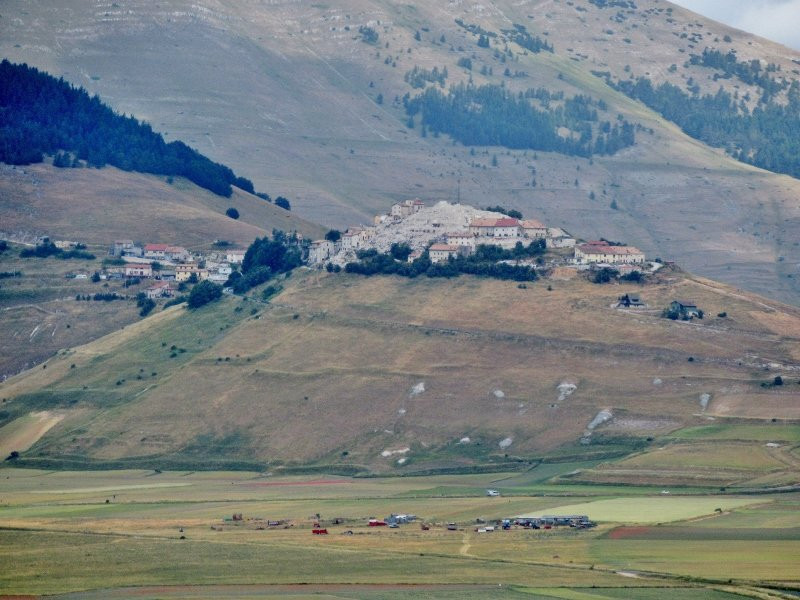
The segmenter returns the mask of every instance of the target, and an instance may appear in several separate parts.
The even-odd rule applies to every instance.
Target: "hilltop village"
[[[389,253],[395,257],[398,246],[406,251],[399,253],[405,263],[413,263],[419,259],[428,259],[431,264],[446,264],[450,261],[473,256],[480,251],[494,257],[489,259],[500,265],[523,268],[541,277],[571,278],[581,271],[589,271],[608,277],[638,277],[642,274],[658,270],[663,264],[659,259],[650,262],[641,250],[623,243],[604,240],[581,242],[560,227],[551,227],[535,219],[525,219],[516,211],[496,207],[484,210],[465,205],[442,201],[430,206],[416,198],[395,203],[387,214],[375,216],[371,226],[351,226],[343,233],[332,229],[323,240],[308,241],[297,233],[290,236],[307,268],[338,271],[366,257]],[[192,252],[181,246],[161,243],[141,243],[122,238],[111,243],[102,270],[95,273],[76,272],[68,276],[81,279],[106,280],[122,280],[131,285],[146,284],[140,289],[149,299],[170,298],[190,284],[205,281],[218,284],[231,294],[231,283],[242,269],[247,250],[227,246],[225,242],[214,242],[218,249],[205,252]],[[50,248],[54,251],[73,251],[84,247],[80,243],[43,237],[38,240],[38,250]]]
[[[651,271],[661,267],[659,262],[648,263],[645,254],[636,247],[604,240],[581,243],[561,228],[548,226],[538,220],[524,219],[515,211],[480,210],[466,205],[448,203],[443,201],[430,207],[418,198],[395,203],[387,214],[375,216],[372,226],[353,226],[340,235],[329,235],[327,239],[312,241],[309,247],[307,261],[310,266],[320,268],[329,265],[344,266],[370,251],[387,252],[396,244],[405,244],[411,249],[406,261],[412,262],[426,254],[433,264],[471,255],[481,246],[492,246],[507,250],[538,244],[550,251],[547,262],[530,258],[520,258],[512,262],[540,269],[563,267],[575,270],[609,267],[623,275],[636,271]]]

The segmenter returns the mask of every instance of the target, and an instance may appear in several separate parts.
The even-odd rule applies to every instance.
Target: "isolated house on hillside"
[[[694,302],[682,300],[673,300],[670,305],[670,310],[685,318],[700,317],[702,312]]]
[[[645,303],[638,294],[627,293],[619,298],[618,307],[625,308],[631,308],[644,307],[647,305]]]

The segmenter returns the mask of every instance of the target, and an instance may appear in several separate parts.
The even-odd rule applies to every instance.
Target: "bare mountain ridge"
[[[779,65],[783,76],[796,79],[798,53],[698,16],[663,1],[638,1],[635,9],[601,8],[590,2],[452,3],[417,2],[413,6],[361,1],[344,4],[193,2],[174,1],[156,6],[142,2],[48,5],[42,2],[7,3],[3,16],[0,49],[12,60],[28,62],[96,92],[117,109],[148,120],[171,139],[183,139],[212,158],[231,165],[262,188],[289,196],[297,213],[326,224],[340,226],[368,219],[395,199],[417,195],[430,200],[460,198],[475,205],[502,203],[586,237],[603,236],[629,240],[652,254],[676,259],[693,271],[797,303],[800,224],[800,181],[746,166],[690,138],[646,108],[610,89],[590,71],[608,71],[617,77],[644,76],[686,85],[689,77],[704,91],[727,89],[755,93],[737,79],[713,81],[713,70],[683,63],[705,48],[735,49],[742,60],[756,58]],[[476,83],[505,81],[510,90],[541,87],[570,94],[587,93],[608,103],[608,117],[620,114],[654,133],[638,132],[636,147],[590,161],[553,154],[465,147],[406,128],[404,111],[392,100],[413,90],[402,78],[413,66],[448,68],[447,84],[467,80],[470,74],[456,65],[459,58],[474,57],[472,75]],[[511,43],[513,58],[504,63],[494,55],[498,47],[478,48],[477,37],[455,23],[456,18],[496,33],[520,23],[555,46],[555,54],[533,54]],[[361,25],[371,27],[380,35],[376,46],[365,43],[357,31]],[[527,76],[503,77],[506,66]],[[493,75],[480,75],[482,65],[492,67]]]

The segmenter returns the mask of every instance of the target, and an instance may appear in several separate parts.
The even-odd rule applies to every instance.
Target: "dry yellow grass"
[[[217,336],[199,345],[174,369],[164,354],[179,330],[191,346],[196,315],[172,309],[50,362],[47,370],[9,380],[0,390],[8,397],[43,389],[72,389],[88,376],[97,391],[139,365],[160,375],[128,392],[130,398],[113,409],[91,412],[91,427],[83,425],[89,415],[80,414],[46,438],[48,451],[108,460],[163,456],[194,460],[210,457],[257,461],[316,462],[382,470],[432,468],[506,460],[505,455],[578,454],[631,451],[631,440],[665,433],[685,425],[705,423],[700,395],[711,394],[708,414],[724,414],[730,397],[737,394],[750,409],[746,416],[762,419],[793,418],[799,392],[794,385],[770,389],[759,386],[762,359],[790,364],[793,339],[776,336],[751,315],[765,310],[793,315],[797,310],[740,294],[733,298],[704,283],[674,272],[639,291],[654,311],[625,312],[610,307],[629,286],[596,286],[582,279],[555,283],[549,292],[541,282],[522,290],[513,283],[463,277],[452,281],[298,273],[285,283],[287,289],[256,317],[232,310],[240,300],[231,299],[202,311],[202,329]],[[727,307],[730,317],[683,323],[659,318],[659,309],[677,295],[694,297],[710,313]],[[592,434],[590,445],[578,445],[590,421],[605,408],[615,417]],[[564,382],[578,386],[572,395],[559,399],[558,386]],[[404,454],[382,456],[382,452],[406,449]],[[74,427],[83,431],[77,438],[67,433]],[[78,372],[68,369],[77,359]],[[424,392],[412,392],[422,382]]]
[[[30,232],[49,235],[55,239],[69,239],[106,247],[116,239],[134,239],[138,241],[180,244],[192,248],[207,247],[216,239],[228,240],[239,245],[248,245],[254,238],[270,233],[273,228],[289,231],[296,230],[306,236],[317,237],[323,232],[322,228],[236,188],[232,197],[225,199],[178,177],[171,186],[162,177],[121,171],[112,167],[100,169],[57,169],[44,163],[13,169],[7,168],[0,180],[0,220],[4,233]],[[231,219],[224,214],[228,207],[235,207],[241,214],[239,221]]]
[[[65,413],[46,411],[37,411],[16,420],[0,428],[0,458],[5,458],[13,451],[25,451],[65,417]]]

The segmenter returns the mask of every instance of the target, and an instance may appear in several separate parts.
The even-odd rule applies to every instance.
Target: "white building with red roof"
[[[167,250],[170,246],[167,244],[146,244],[144,247],[144,257],[147,258],[157,260],[166,258],[166,254]]]
[[[513,238],[520,237],[522,232],[522,228],[519,220],[511,217],[504,217],[500,218],[481,218],[473,219],[469,225],[469,232],[475,236],[480,237],[507,238]]]
[[[612,245],[605,241],[594,241],[576,246],[575,251],[575,263],[580,264],[607,263],[610,264],[641,264],[645,262],[646,258],[644,253],[636,247],[630,246]]]
[[[518,219],[509,217],[502,217],[504,218],[497,219],[494,224],[493,235],[496,238],[504,238],[519,237],[521,234],[521,227]]]

